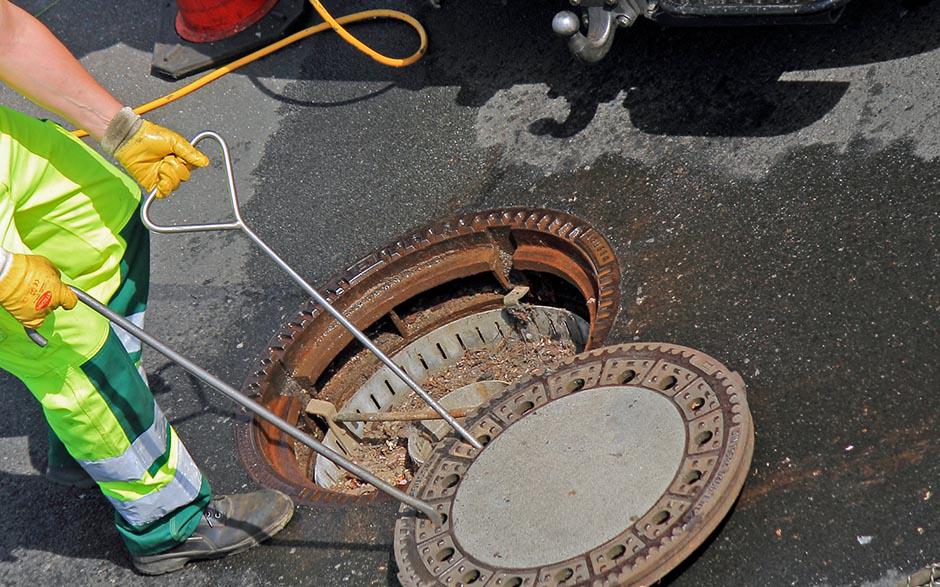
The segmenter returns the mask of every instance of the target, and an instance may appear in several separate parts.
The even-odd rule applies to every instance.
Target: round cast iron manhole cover
[[[403,586],[448,585],[513,586],[534,585],[647,585],[662,577],[699,546],[729,511],[747,476],[753,449],[753,427],[741,377],[702,352],[675,345],[645,343],[603,348],[576,356],[554,372],[538,374],[512,387],[467,418],[466,428],[486,445],[480,452],[450,436],[439,443],[408,489],[411,494],[432,503],[444,516],[440,526],[416,515],[413,509],[402,506],[395,528],[395,553]]]

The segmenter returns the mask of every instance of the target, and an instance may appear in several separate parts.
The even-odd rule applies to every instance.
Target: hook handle
[[[141,220],[148,229],[156,233],[171,234],[245,229],[245,227],[241,214],[234,177],[233,167],[228,146],[224,139],[215,132],[206,130],[199,133],[191,139],[191,144],[195,146],[205,139],[212,139],[220,145],[227,179],[231,203],[236,221],[227,223],[192,224],[188,225],[160,225],[151,218],[151,208],[157,199],[156,195],[157,191],[155,187],[147,197],[141,209]]]

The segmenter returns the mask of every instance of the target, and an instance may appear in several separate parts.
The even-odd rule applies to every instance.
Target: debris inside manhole
[[[411,460],[415,465],[421,465],[426,462],[433,450],[434,445],[447,436],[451,428],[441,419],[424,419],[415,423],[409,428],[408,439],[408,453]],[[468,385],[457,389],[441,398],[441,403],[446,407],[468,404],[472,404],[476,407],[466,412],[467,417],[480,405],[504,392],[510,383],[500,380],[487,380]]]
[[[530,334],[531,340],[526,340],[524,335],[501,339],[495,346],[466,351],[452,364],[430,374],[421,384],[435,399],[441,399],[448,393],[476,382],[502,381],[513,383],[539,369],[551,369],[578,352],[576,345],[569,337],[554,339],[546,336],[535,336]],[[382,479],[393,484],[404,485],[410,482],[417,464],[408,456],[408,439],[420,423],[402,421],[398,422],[371,422],[364,425],[358,435],[361,444],[353,448],[349,456]],[[376,490],[371,486],[340,469],[327,488],[359,496]],[[396,411],[424,411],[427,405],[411,392],[404,403],[395,406]]]

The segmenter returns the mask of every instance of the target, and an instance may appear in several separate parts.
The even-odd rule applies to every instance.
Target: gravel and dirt
[[[519,380],[536,369],[551,369],[576,353],[575,345],[569,340],[556,341],[546,337],[530,341],[515,339],[492,349],[488,348],[469,351],[454,364],[434,374],[424,382],[423,387],[433,398],[438,399],[459,388],[476,382],[497,380],[512,383]],[[408,456],[407,441],[413,422],[371,422],[366,425],[361,444],[350,455],[354,460],[387,482],[397,485],[407,485],[412,479],[415,467]],[[363,483],[344,471],[332,489],[357,495],[375,491],[374,487]],[[421,398],[412,392],[404,403],[394,408],[397,412],[423,411],[428,408]]]

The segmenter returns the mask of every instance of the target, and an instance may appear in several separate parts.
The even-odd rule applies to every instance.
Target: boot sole
[[[259,537],[250,537],[239,543],[205,556],[178,556],[155,560],[144,561],[134,558],[133,565],[138,572],[145,575],[154,576],[182,570],[188,562],[220,559],[244,552],[272,537],[283,529],[292,518],[294,511],[293,507],[288,510],[285,516],[260,533]]]

